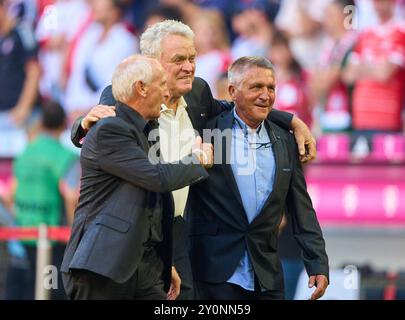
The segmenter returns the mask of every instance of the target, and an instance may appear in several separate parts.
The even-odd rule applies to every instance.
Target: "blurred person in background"
[[[183,18],[181,10],[177,7],[172,5],[166,5],[160,4],[147,12],[147,17],[144,26],[144,30],[145,30],[152,25],[156,23],[161,22],[165,20],[174,20],[184,22],[184,18]]]
[[[360,35],[353,51],[349,59],[349,63],[343,74],[345,82],[350,85],[354,85],[352,100],[353,130],[367,132],[379,131],[388,132],[400,132],[404,130],[403,114],[405,99],[405,19],[398,20],[394,16],[395,0],[373,0],[374,8],[380,23],[363,31]]]
[[[228,82],[228,76],[227,72],[223,72],[218,78],[215,84],[215,86],[217,94],[217,99],[221,100],[225,100],[229,101],[232,99],[231,98],[228,91],[228,87],[229,83]]]
[[[41,132],[13,162],[13,184],[14,205],[13,210],[15,214],[16,225],[22,227],[38,227],[41,223],[49,226],[72,225],[73,215],[78,198],[78,191],[80,179],[80,169],[77,156],[60,144],[59,137],[66,127],[66,116],[62,106],[52,102],[42,106],[41,125]],[[7,275],[6,294],[6,299],[34,299],[36,267],[36,241],[22,241],[24,254],[13,256],[15,251],[11,250],[10,264]],[[52,264],[59,268],[62,261],[65,245],[53,243],[53,260]],[[58,290],[52,290],[52,297],[56,299],[65,298],[60,281],[58,282]]]
[[[138,43],[136,37],[130,33],[121,21],[122,15],[126,7],[126,0],[98,0],[90,2],[93,17],[93,21],[83,30],[81,30],[80,36],[72,45],[74,46],[70,55],[70,59],[69,63],[71,72],[68,79],[63,101],[63,105],[68,114],[68,119],[73,120],[80,114],[89,110],[92,106],[96,104],[103,88],[111,82],[111,77],[114,69],[121,60],[138,51]]]
[[[194,1],[190,0],[160,0],[160,3],[163,5],[173,6],[178,8],[181,12],[182,15],[184,19],[184,22],[188,24],[188,25],[192,23],[192,22],[200,13],[203,9]]]
[[[212,91],[214,97],[217,98],[217,93],[215,83],[223,72],[226,72],[231,62],[231,59],[229,39],[223,17],[220,12],[203,10],[190,25],[193,30],[195,30],[195,45],[197,53],[196,62],[196,68],[195,75],[206,80]]]
[[[275,108],[279,110],[289,112],[300,117],[310,128],[311,124],[311,113],[309,105],[308,95],[305,80],[305,76],[301,67],[297,60],[294,57],[290,47],[288,38],[282,33],[278,31],[275,33],[271,43],[271,48],[269,52],[269,56],[275,68],[277,76],[277,82]]]
[[[243,56],[266,56],[267,52],[269,48],[273,32],[273,25],[266,13],[259,7],[241,4],[237,9],[232,17],[232,29],[237,35],[232,44],[232,59],[235,60]]]
[[[375,26],[379,24],[379,19],[374,9],[373,0],[355,0],[357,15],[357,26],[358,30],[363,30],[372,26]],[[394,14],[395,18],[401,19],[405,18],[405,0],[395,0],[395,5]]]
[[[61,101],[61,95],[64,88],[64,71],[63,67],[68,51],[69,46],[71,46],[78,32],[82,32],[82,30],[90,18],[90,9],[86,0],[57,0],[50,4],[45,6],[41,15],[40,15],[36,29],[36,37],[39,43],[39,62],[42,70],[39,89],[42,98],[46,101]]]
[[[342,77],[343,70],[346,66],[348,61],[348,57],[354,46],[357,38],[357,34],[355,30],[354,20],[349,20],[348,14],[346,10],[354,7],[354,0],[333,0],[326,8],[323,20],[323,26],[327,36],[321,49],[321,57],[316,67],[309,77],[311,93],[316,110],[318,114],[317,123],[322,131],[345,131],[350,129],[351,125],[350,91],[347,85],[343,82]]]
[[[0,0],[0,86],[2,93],[0,96],[0,127],[7,128],[13,128],[24,124],[29,118],[36,100],[38,91],[38,83],[40,74],[40,70],[37,58],[37,44],[34,37],[33,32],[28,24],[19,22],[17,18],[13,17],[9,12],[11,0]]]
[[[290,46],[295,57],[305,71],[309,71],[313,69],[319,58],[321,43],[322,43],[323,35],[321,21],[326,6],[330,0],[289,0],[287,1],[282,1],[280,10],[275,20],[276,27],[285,32],[290,40]]]

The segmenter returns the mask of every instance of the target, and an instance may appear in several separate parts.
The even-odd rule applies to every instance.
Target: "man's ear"
[[[141,81],[136,81],[133,86],[134,89],[139,96],[146,97],[147,89],[145,83]]]
[[[228,92],[233,102],[234,101],[235,101],[236,96],[236,92],[237,90],[235,86],[231,84],[229,84],[228,87]]]

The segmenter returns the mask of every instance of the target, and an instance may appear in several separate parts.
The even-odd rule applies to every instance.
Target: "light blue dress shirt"
[[[263,121],[257,129],[252,129],[246,125],[233,109],[235,120],[232,129],[231,158],[231,165],[248,221],[251,223],[260,212],[265,202],[272,191],[274,182],[275,172],[275,160],[271,143]],[[246,248],[244,254],[234,273],[227,281],[238,285],[247,290],[254,291],[255,288],[253,268],[249,258]]]

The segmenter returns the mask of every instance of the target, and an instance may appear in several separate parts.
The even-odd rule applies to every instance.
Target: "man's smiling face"
[[[257,127],[262,121],[266,119],[272,109],[275,99],[275,80],[274,73],[269,69],[257,67],[252,67],[244,72],[243,80],[237,85],[230,85],[229,90],[230,94],[236,106],[236,111],[238,114],[246,124],[253,128]]]
[[[196,50],[193,41],[183,36],[172,34],[170,34],[163,39],[161,47],[162,53],[161,51],[160,61],[167,74],[167,84],[171,97],[180,97],[192,90],[192,84],[194,79]]]

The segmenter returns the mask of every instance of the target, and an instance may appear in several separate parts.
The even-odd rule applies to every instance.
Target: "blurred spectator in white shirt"
[[[41,16],[40,16],[36,30],[36,35],[40,44],[39,57],[39,61],[42,67],[42,71],[39,89],[42,97],[47,100],[51,100],[60,101],[62,88],[61,81],[64,61],[69,45],[73,40],[75,36],[88,18],[89,18],[90,10],[85,0],[57,0],[51,5],[45,7]]]
[[[125,0],[99,0],[90,2],[93,15],[93,22],[89,24],[86,30],[80,34],[80,38],[75,40],[74,47],[71,53],[69,62],[71,72],[67,84],[65,95],[63,102],[65,108],[69,114],[69,119],[74,120],[78,115],[86,112],[93,106],[97,104],[102,91],[111,81],[111,77],[116,65],[125,58],[138,51],[138,42],[135,36],[127,30],[124,24],[120,22],[123,13]]]
[[[276,18],[275,23],[276,27],[280,29],[287,34],[290,39],[291,48],[296,58],[302,67],[306,70],[311,70],[315,65],[319,58],[319,53],[322,41],[323,35],[321,23],[326,5],[332,0],[288,0],[282,2],[280,10]]]

